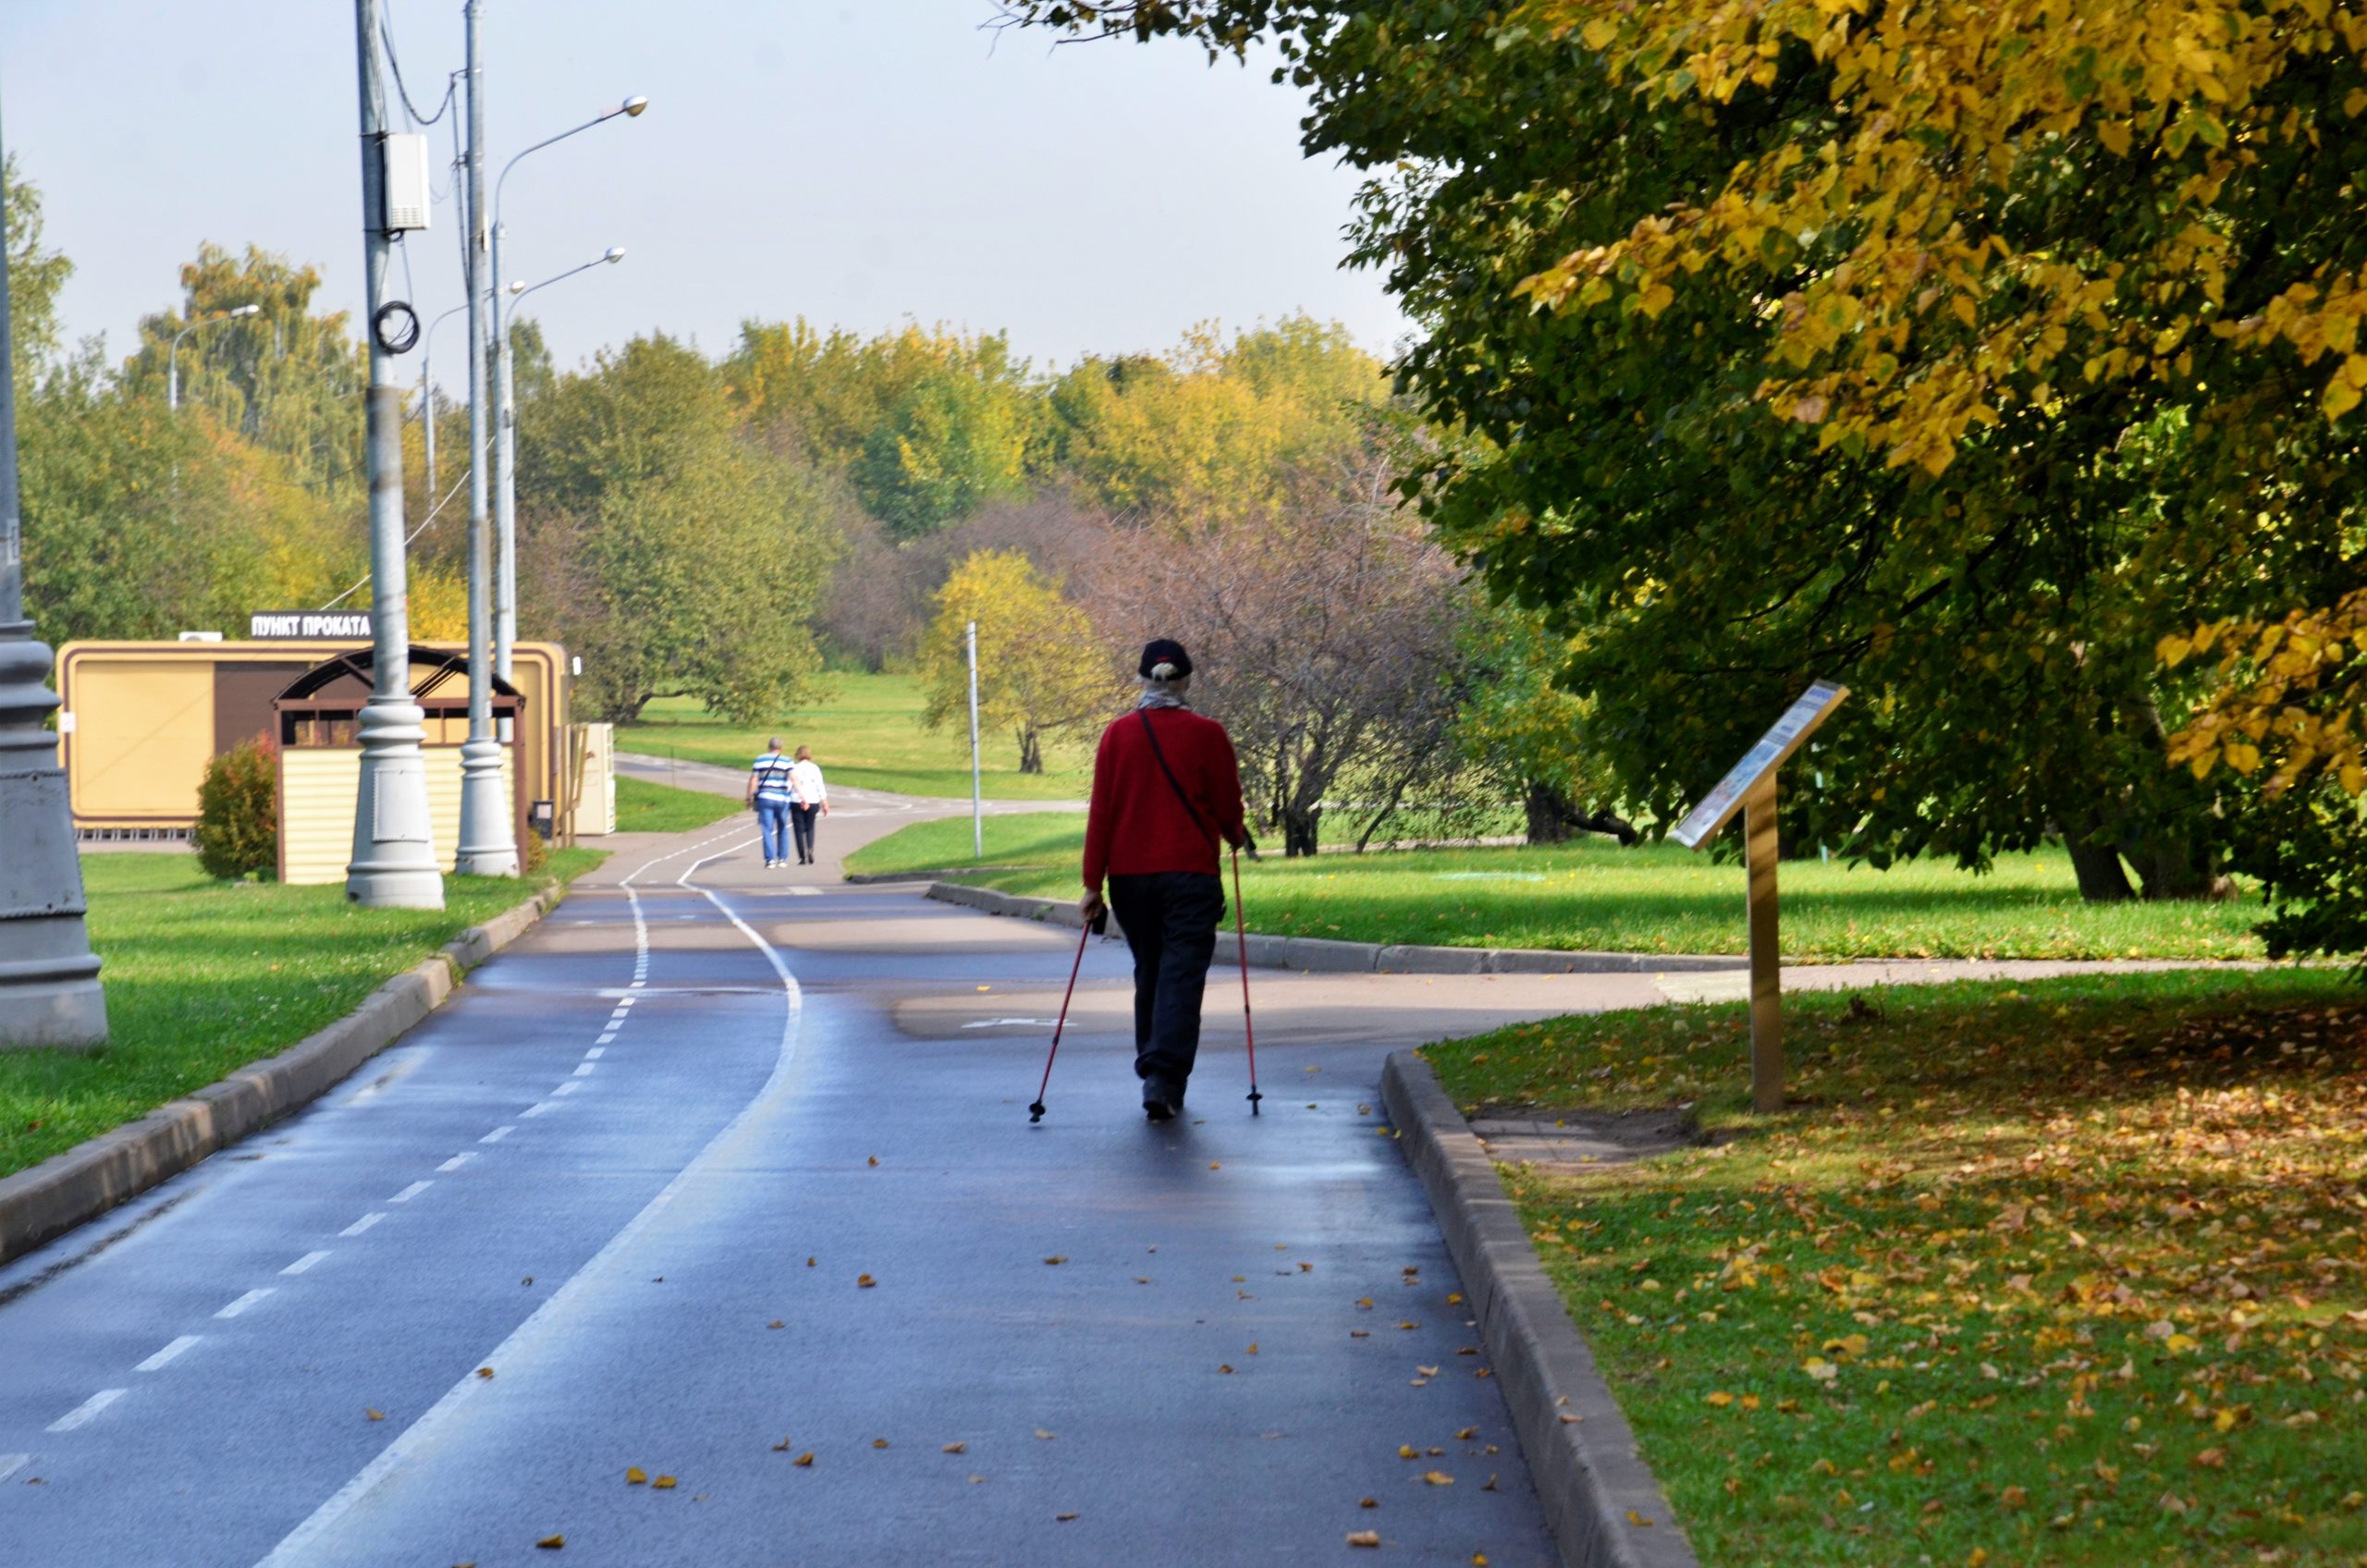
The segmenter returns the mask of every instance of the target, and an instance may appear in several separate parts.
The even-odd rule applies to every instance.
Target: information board
[[[1811,684],[1780,718],[1673,831],[1671,836],[1687,848],[1698,848],[1714,837],[1740,806],[1752,789],[1787,759],[1847,694],[1846,687],[1821,680]]]

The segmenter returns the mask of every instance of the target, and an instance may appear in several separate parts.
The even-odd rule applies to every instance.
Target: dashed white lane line
[[[554,1102],[547,1100],[535,1104],[521,1113],[521,1120],[544,1114],[557,1108]]]
[[[360,1235],[385,1219],[385,1214],[379,1210],[369,1213],[338,1233],[341,1238],[349,1238]]]
[[[232,1319],[240,1316],[252,1306],[273,1293],[273,1288],[265,1287],[250,1291],[217,1312],[215,1316],[217,1319]]]
[[[708,888],[697,888],[766,958],[781,981],[787,1002],[781,1037],[771,1074],[759,1091],[652,1199],[490,1354],[479,1359],[485,1365],[508,1363],[511,1348],[531,1341],[555,1315],[573,1309],[577,1297],[596,1286],[610,1263],[684,1190],[729,1156],[745,1128],[784,1094],[791,1076],[803,1006],[803,992],[780,953]],[[285,1537],[258,1568],[289,1568],[309,1557],[311,1549],[408,1459],[464,1401],[477,1397],[483,1381],[472,1375],[464,1378],[311,1515]],[[684,876],[681,884],[705,863],[700,860]],[[622,886],[632,895],[630,876]]]
[[[821,890],[818,887],[800,885],[791,887],[788,890],[791,896],[819,896]]]
[[[5,1481],[22,1466],[31,1462],[32,1454],[21,1452],[0,1454],[0,1481]]]
[[[506,1124],[492,1131],[478,1141],[482,1144],[488,1145],[499,1142],[516,1130],[514,1124]]]
[[[432,1186],[432,1181],[421,1180],[411,1184],[387,1201],[395,1204],[407,1203]]]
[[[314,1250],[282,1268],[281,1273],[287,1276],[294,1276],[305,1273],[331,1255],[327,1250]]]
[[[644,987],[646,982],[644,978],[635,978],[631,984],[632,987],[637,989]]]
[[[124,1389],[102,1390],[75,1409],[45,1428],[48,1433],[59,1433],[73,1430],[84,1425],[129,1391]]]
[[[202,1336],[183,1334],[136,1366],[135,1370],[145,1373],[159,1370],[200,1341]]]
[[[587,1060],[596,1060],[605,1056],[605,1047],[595,1046],[587,1049],[585,1057]]]
[[[587,1060],[579,1064],[574,1070],[573,1076],[579,1078],[590,1075],[596,1070],[597,1062]]]
[[[474,1159],[476,1156],[472,1151],[457,1154],[440,1164],[435,1170],[440,1173],[448,1173],[457,1170]]]
[[[610,1031],[598,1036],[597,1044],[604,1046],[613,1042],[617,1037],[616,1032]]]
[[[555,1087],[551,1093],[554,1098],[575,1092],[583,1086],[581,1082],[571,1079]]]

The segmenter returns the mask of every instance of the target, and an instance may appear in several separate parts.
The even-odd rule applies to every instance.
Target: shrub
[[[251,872],[272,873],[276,868],[277,845],[276,746],[267,736],[258,736],[209,761],[199,791],[199,815],[191,837],[202,866],[212,876],[239,879]]]

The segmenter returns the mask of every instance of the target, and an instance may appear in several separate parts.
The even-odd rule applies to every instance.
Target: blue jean
[[[755,803],[763,844],[763,857],[767,864],[789,859],[791,854],[789,823],[791,805],[787,801],[770,801],[759,798]]]

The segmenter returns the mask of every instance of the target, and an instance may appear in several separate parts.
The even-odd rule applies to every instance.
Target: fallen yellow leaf
[[[787,1452],[791,1446],[791,1439],[787,1436],[772,1446],[772,1452]]]
[[[768,1329],[782,1329],[785,1326],[784,1321],[777,1318],[769,1322],[767,1326]]]
[[[950,1454],[959,1454],[966,1452],[966,1441],[956,1441],[942,1445],[941,1452]]]
[[[375,1422],[385,1419],[385,1412],[376,1408],[365,1407],[365,1414],[368,1420]]]
[[[867,1273],[863,1273],[858,1276],[857,1283],[859,1288],[872,1288],[877,1284],[874,1277]]]
[[[877,1156],[866,1157],[868,1165],[875,1168],[878,1166],[879,1161]]]
[[[1705,1403],[1716,1407],[1723,1408],[1734,1403],[1734,1396],[1728,1392],[1721,1390],[1711,1392],[1705,1396]]]
[[[1044,1263],[1048,1266],[1058,1266],[1065,1263],[1069,1259],[1063,1255],[1053,1255],[1043,1259]]]
[[[644,1484],[648,1478],[646,1473],[639,1466],[628,1466],[625,1477],[629,1485],[636,1485]]]
[[[674,1489],[677,1485],[677,1479],[674,1476],[661,1474],[651,1483],[653,1489]]]
[[[1079,1517],[1078,1513],[1073,1511],[1056,1513],[1055,1517],[1057,1522],[1072,1522]]]
[[[537,1540],[535,1544],[541,1550],[559,1550],[565,1546],[565,1537],[561,1534],[555,1534]]]
[[[1220,1374],[1233,1374],[1235,1369],[1231,1364],[1220,1364],[1217,1369]]]
[[[812,1467],[816,1456],[812,1451],[806,1451],[796,1457],[791,1463],[795,1465],[801,1467]]]
[[[1046,1440],[1053,1440],[1057,1434],[1048,1429],[1036,1428],[1034,1435],[1039,1439]]]
[[[876,1450],[884,1450],[890,1446],[889,1439],[878,1438],[872,1440],[871,1446]]]
[[[1348,1545],[1360,1548],[1379,1548],[1382,1542],[1377,1531],[1348,1532],[1345,1538]]]
[[[1361,1499],[1358,1506],[1363,1509],[1377,1509],[1378,1505],[1377,1499],[1370,1497]]]
[[[1441,1471],[1434,1469],[1423,1473],[1422,1479],[1429,1484],[1439,1487],[1451,1486],[1454,1484],[1454,1477]]]
[[[489,1379],[495,1377],[495,1370],[491,1366],[478,1367],[474,1376],[484,1379]]]
[[[1418,1451],[1411,1445],[1402,1443],[1397,1452],[1400,1458],[1409,1460],[1418,1457]]]
[[[1651,1527],[1653,1521],[1641,1515],[1636,1511],[1631,1509],[1627,1511],[1627,1517],[1630,1525],[1638,1527]]]

